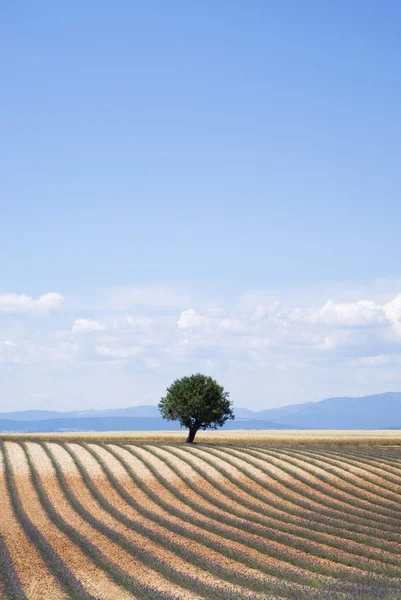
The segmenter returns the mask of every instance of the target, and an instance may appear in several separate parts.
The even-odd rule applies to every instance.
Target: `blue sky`
[[[400,389],[401,337],[398,325],[401,287],[399,227],[401,220],[401,116],[401,4],[395,1],[345,1],[159,2],[8,3],[0,8],[1,65],[0,128],[1,201],[0,360],[3,408],[71,408],[156,403],[172,378],[196,370],[208,371],[226,385],[237,404],[260,408],[342,394],[355,394]]]

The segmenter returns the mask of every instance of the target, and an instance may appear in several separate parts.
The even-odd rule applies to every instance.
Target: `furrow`
[[[162,600],[401,600],[401,449],[360,446],[290,445],[187,444],[143,442],[136,445],[122,439],[99,442],[82,437],[76,441],[0,441],[0,600]]]
[[[313,449],[317,451],[323,451],[328,453],[337,455],[340,453],[345,456],[359,460],[361,459],[365,459],[379,464],[388,462],[396,466],[397,464],[400,466],[399,460],[401,460],[401,455],[399,451],[395,454],[390,452],[389,449],[384,450],[379,447],[376,447],[374,452],[370,452],[368,448],[362,446],[357,448],[348,448],[340,447],[321,448],[319,447]],[[305,450],[310,448],[302,448]]]
[[[225,513],[217,513],[217,518],[210,518],[209,513],[205,510],[200,514],[190,505],[182,503],[182,496],[173,494],[174,489],[165,475],[161,476],[158,467],[156,472],[146,474],[146,479],[139,479],[124,456],[124,449],[120,448],[120,454],[107,444],[107,451],[125,467],[125,477],[119,482],[132,497],[141,504],[142,514],[159,522],[173,531],[189,536],[194,540],[199,541],[207,548],[233,558],[251,567],[282,578],[282,580],[291,579],[298,580],[306,584],[320,582],[325,584],[334,583],[334,579],[318,576],[300,568],[279,560],[279,557],[284,556],[278,544],[274,545],[270,540],[266,540],[266,536],[245,534],[235,527],[222,524],[221,518]],[[111,469],[116,472],[115,464],[104,453],[103,458]],[[127,485],[126,478],[128,472],[133,482],[132,486]],[[152,470],[152,465],[142,457],[146,463]],[[163,463],[166,474],[166,463],[160,462],[160,468]],[[179,479],[173,474],[173,479]],[[186,521],[189,525],[183,526]],[[216,559],[221,560],[217,554]],[[141,447],[140,452],[145,452]],[[158,479],[153,478],[156,474]],[[213,516],[216,517],[216,510]],[[100,448],[95,451],[100,452]]]
[[[107,549],[107,537],[105,543],[101,538],[90,537],[90,532],[84,528],[79,516],[69,509],[68,502],[59,489],[60,481],[48,473],[44,482],[35,465],[34,460],[28,449],[28,445],[24,442],[23,447],[30,468],[33,485],[43,507],[52,522],[76,544],[97,569],[101,578],[97,583],[98,587],[98,594],[112,598],[117,594],[125,599],[137,597],[135,593],[143,592],[143,597],[155,600],[157,595],[150,589],[150,593],[137,584],[136,580],[123,571],[115,560],[115,556],[111,559],[108,552],[102,552]],[[42,453],[39,458],[43,465],[45,461]],[[48,463],[43,466],[48,472],[49,467]],[[102,545],[101,550],[98,546]]]
[[[146,475],[146,479],[148,482],[149,478],[149,473],[147,473]],[[367,578],[372,582],[373,580],[372,576]],[[144,452],[144,448],[139,449],[142,453]],[[310,563],[310,557],[309,555],[308,559],[309,565]],[[360,578],[360,571],[357,576],[357,577],[359,576]],[[349,572],[348,577],[352,574],[350,573]],[[355,580],[355,573],[353,573],[354,577]],[[392,585],[394,585],[394,582],[392,582]],[[344,587],[343,585],[343,589],[345,589]],[[300,597],[299,595],[296,597]],[[324,596],[327,597],[328,599],[328,596]],[[135,449],[138,450],[138,448]],[[397,583],[396,585],[398,585]],[[132,447],[131,448],[132,450]],[[143,469],[142,470],[143,472]],[[219,532],[220,534],[220,531]]]
[[[92,595],[81,583],[82,574],[85,581],[85,575],[79,567],[85,564],[85,558],[78,549],[67,544],[60,534],[43,512],[30,480],[28,467],[22,450],[18,444],[1,442],[7,486],[12,506],[17,519],[33,546],[40,552],[42,558],[70,600],[95,600],[96,596]],[[60,549],[63,556],[62,560],[60,556]],[[57,594],[57,585],[54,592]]]
[[[384,499],[399,503],[399,495],[401,492],[401,479],[397,480],[396,477],[389,477],[384,473],[382,469],[371,467],[373,466],[360,456],[358,460],[352,460],[338,451],[334,456],[322,450],[316,452],[298,449],[297,455],[301,455],[307,459],[312,461],[317,460],[322,463],[330,465],[346,474],[348,480],[353,481],[354,476],[357,482],[362,485],[363,489],[369,489],[369,491],[374,491],[377,496]],[[392,490],[388,489],[389,481],[392,486]],[[292,452],[292,449],[286,449],[286,451]],[[257,452],[258,448],[251,448]],[[368,482],[370,483],[364,486]]]
[[[231,460],[227,457],[223,465],[216,468],[216,457],[212,457],[212,451],[200,457],[185,448],[168,446],[170,452],[184,460],[188,460],[193,467],[199,469],[202,476],[208,478],[209,474],[218,473],[214,478],[213,484],[219,490],[221,477],[230,482],[231,494],[252,509],[262,514],[271,511],[272,506],[281,512],[281,518],[286,519],[288,515],[305,518],[316,521],[316,515],[319,514],[319,521],[329,521],[334,524],[340,524],[343,528],[345,522],[349,531],[357,530],[362,527],[377,536],[393,535],[391,526],[376,522],[372,523],[361,518],[323,506],[316,501],[312,502],[301,494],[293,491],[291,483],[284,484],[277,474],[278,469],[274,470],[269,469],[267,475],[269,479],[267,488],[262,491],[257,491],[260,486],[260,479],[246,470],[239,475],[233,476],[227,470],[225,465]]]
[[[368,572],[381,573],[390,576],[399,577],[401,574],[401,569],[394,555],[390,555],[387,562],[384,562],[379,552],[375,553],[366,548],[363,556],[359,551],[362,547],[361,546],[357,549],[348,548],[343,550],[331,547],[324,543],[324,539],[317,543],[311,540],[303,539],[293,535],[291,538],[292,544],[297,549],[308,552],[310,554],[348,565],[353,565],[355,568],[359,568]],[[219,464],[219,458],[216,453],[214,464]],[[199,456],[201,451],[195,450],[195,455]],[[210,453],[215,452],[210,450]],[[225,456],[224,461],[227,460]]]
[[[49,570],[37,550],[28,538],[13,511],[7,488],[2,452],[0,454],[0,491],[1,505],[0,534],[14,569],[21,588],[20,595],[13,595],[9,590],[8,595],[13,600],[17,598],[32,600],[39,600],[47,596],[51,589],[55,600],[63,600],[66,596]]]
[[[380,457],[380,454],[373,457],[369,454],[360,450],[358,454],[349,450],[344,456],[350,459],[368,464],[370,468],[375,470],[376,473],[378,470],[380,475],[385,476],[386,480],[389,480],[400,489],[401,486],[401,466],[395,460],[387,456]],[[329,450],[326,452],[332,454]]]
[[[364,561],[364,569],[368,565],[373,572],[377,571],[386,573],[389,575],[396,576],[396,570],[385,564],[378,565],[376,561],[367,561],[357,553],[352,557],[348,555],[346,559],[343,552],[342,556],[333,556],[332,548],[326,548],[322,551],[321,549],[316,552],[316,547],[307,540],[300,540],[295,536],[291,535],[283,536],[273,529],[265,530],[265,536],[270,539],[280,540],[296,551],[296,555],[298,558],[298,564],[307,568],[308,563],[316,569],[316,565],[312,561],[317,560],[321,568],[321,572],[336,574],[338,577],[342,569],[349,569],[351,564],[355,566],[355,571],[361,573],[361,567],[360,563]],[[305,555],[303,552],[309,556],[306,565],[302,563],[302,559]],[[338,562],[324,563],[323,555],[328,560]],[[322,571],[323,565],[325,563],[325,570]]]
[[[399,551],[399,538],[395,537],[397,543],[373,537],[371,532],[365,532],[345,531],[343,527],[334,527],[330,525],[314,522],[310,520],[297,518],[287,514],[283,516],[272,509],[269,516],[257,517],[254,522],[260,523],[283,532],[318,541],[322,541],[322,534],[327,544],[345,550],[347,541],[357,542],[380,549],[386,549],[398,555]],[[176,487],[168,481],[169,488],[174,494],[185,502],[189,502],[187,494],[192,491],[190,503],[199,512],[210,515],[210,511],[215,509],[212,515],[218,522],[222,520],[227,522],[227,510],[232,511],[241,506],[229,496],[225,497],[226,504],[215,503],[218,493],[215,487],[207,493],[207,489],[211,485],[199,476],[199,480],[202,484],[197,484],[194,478],[190,479],[181,474],[181,487]],[[181,465],[189,466],[175,456],[171,457],[164,449],[147,446],[145,451],[161,456],[158,463],[169,464],[171,469],[175,469],[177,474],[181,471]],[[158,464],[148,466],[153,469],[154,476],[160,480]],[[243,526],[237,517],[235,524],[237,530]],[[248,509],[247,517],[252,520],[252,514]],[[244,517],[244,512],[237,511],[238,516]],[[246,528],[250,526],[250,521],[245,520]],[[149,464],[149,460],[142,456],[141,458]],[[139,451],[131,448],[130,453]],[[142,454],[145,449],[141,449]]]
[[[113,485],[119,490],[125,500],[145,517],[161,526],[163,534],[170,533],[183,535],[182,542],[189,538],[192,540],[191,550],[195,550],[203,555],[203,560],[208,558],[218,564],[221,577],[232,577],[232,572],[227,571],[228,566],[236,570],[238,574],[256,573],[256,569],[268,574],[272,574],[281,578],[281,582],[273,579],[275,587],[279,586],[284,594],[295,587],[292,582],[288,588],[284,585],[287,579],[300,580],[301,569],[292,569],[290,565],[283,565],[272,553],[268,561],[259,554],[245,549],[235,540],[228,546],[216,535],[215,528],[209,525],[208,534],[206,534],[207,523],[205,520],[197,522],[192,518],[191,522],[196,526],[184,527],[182,523],[182,513],[178,519],[171,513],[176,513],[174,504],[169,506],[166,502],[164,511],[160,508],[161,497],[167,493],[166,488],[157,487],[157,494],[149,489],[149,477],[147,476],[145,481],[136,478],[134,473],[134,486],[130,489],[125,479],[121,484],[117,481],[113,481]],[[96,451],[101,458],[103,465],[115,472],[115,457],[110,455],[106,450],[98,447]],[[206,563],[205,567],[212,571],[216,569],[215,565]],[[304,583],[307,575],[309,581],[311,580],[310,573],[301,575]],[[185,521],[192,517],[188,511],[184,515]],[[313,590],[309,590],[307,595],[311,596]],[[152,496],[155,501],[150,507]],[[174,540],[179,541],[179,537],[175,535]],[[247,585],[253,587],[249,579]],[[174,551],[180,551],[177,546]],[[195,555],[192,560],[198,560]],[[225,573],[221,570],[224,565]],[[303,585],[299,593],[304,589]]]
[[[17,517],[14,513],[11,501],[8,493],[2,453],[0,451],[0,489],[1,507],[0,530],[8,549],[13,564],[25,594],[28,600],[38,600],[45,597],[51,589],[54,596],[54,600],[64,600],[65,594],[58,584],[55,578],[49,570],[38,551],[25,533],[23,528],[19,522]]]
[[[28,600],[20,581],[4,538],[0,535],[0,597],[8,599],[6,600]]]
[[[38,473],[41,485],[53,506],[57,506],[67,524],[82,535],[90,545],[96,548],[97,552],[101,554],[102,560],[101,567],[107,569],[115,584],[119,585],[118,597],[122,599],[134,598],[133,593],[138,597],[149,595],[156,597],[157,593],[163,594],[171,584],[163,579],[161,587],[157,587],[157,574],[148,569],[144,569],[141,563],[135,560],[107,536],[107,531],[102,531],[93,526],[85,519],[86,515],[81,513],[79,504],[70,503],[71,493],[71,488],[80,490],[79,482],[75,481],[69,490],[64,481],[58,477],[51,460],[44,447],[37,444],[27,444],[33,465]],[[96,503],[91,502],[86,508],[90,514],[98,515]],[[93,558],[97,560],[97,554]],[[149,581],[152,585],[148,586]]]
[[[327,490],[327,495],[334,496],[347,504],[351,503],[364,509],[397,520],[401,519],[401,509],[393,497],[380,499],[372,490],[372,485],[368,486],[365,484],[366,478],[361,481],[355,473],[351,483],[343,471],[337,466],[333,466],[323,459],[314,459],[310,456],[304,457],[301,451],[297,452],[281,449],[278,451],[270,450],[266,452],[253,449],[246,449],[245,453],[263,460],[262,457],[271,456],[289,465],[294,472],[300,474],[304,477],[312,476],[316,482],[322,482]],[[243,450],[234,450],[236,456],[242,456]],[[354,494],[357,489],[358,494]]]
[[[399,514],[388,513],[384,510],[377,509],[370,503],[336,491],[336,489],[322,473],[310,474],[310,469],[301,467],[297,462],[273,450],[263,449],[263,466],[259,463],[257,467],[262,473],[268,473],[270,463],[292,476],[291,487],[304,494],[309,498],[315,498],[316,501],[337,511],[341,511],[351,515],[360,517],[365,520],[387,525],[393,530],[400,526]],[[247,449],[248,456],[233,448],[228,448],[223,459],[231,462],[238,458],[246,463],[245,469],[255,468],[255,460],[249,457],[249,453],[254,451]],[[213,448],[209,453],[222,457],[220,451]]]
[[[65,445],[53,444],[45,444],[43,448],[55,471],[55,475],[69,505],[69,510],[75,512],[81,521],[80,531],[85,531],[103,552],[119,565],[121,572],[122,583],[127,589],[136,590],[137,597],[199,599],[195,593],[191,593],[160,573],[158,556],[150,552],[148,541],[140,536],[134,536],[130,530],[123,526],[104,509],[88,490],[86,481],[82,479],[75,462],[76,458],[72,450]],[[95,468],[93,477],[98,483],[99,487],[109,495],[110,491],[105,480],[96,469],[96,461],[93,461]]]
[[[170,447],[168,452],[166,446],[160,447],[146,446],[146,451],[162,459],[163,463],[167,463],[185,485],[178,488],[171,483],[170,487],[178,494],[184,495],[184,501],[190,491],[191,505],[196,505],[198,510],[202,510],[202,506],[196,504],[200,499],[210,507],[210,505],[221,512],[216,515],[217,519],[227,518],[227,510],[237,516],[236,527],[241,527],[237,519],[246,519],[248,528],[254,524],[278,527],[283,526],[292,529],[299,526],[309,531],[315,531],[317,535],[322,532],[330,533],[334,536],[350,536],[350,540],[361,534],[361,541],[365,541],[363,536],[368,536],[371,543],[376,544],[380,549],[383,536],[383,531],[373,530],[369,527],[351,524],[349,531],[344,531],[344,522],[325,517],[317,522],[315,513],[306,510],[301,512],[299,508],[288,503],[284,512],[282,498],[273,498],[265,500],[263,507],[265,514],[261,514],[259,506],[255,506],[252,495],[247,494],[230,481],[221,473],[214,480],[210,475],[216,470],[210,467],[206,471],[201,469],[187,458],[174,453],[174,449]],[[189,469],[196,473],[202,481],[202,485],[194,483],[194,479],[188,478],[184,473],[184,468]],[[137,454],[139,449],[130,445],[120,446],[131,454]],[[399,536],[386,533],[394,541],[399,541]],[[252,498],[250,503],[246,498]]]
[[[365,537],[365,539],[360,540],[362,544],[359,544],[354,534],[351,540],[349,540],[346,544],[353,545],[357,551],[358,548],[363,549],[367,542],[369,542],[369,546],[376,545],[377,548],[380,548],[380,553],[368,551],[371,558],[377,558],[377,560],[382,560],[396,565],[400,565],[400,545],[399,536],[397,542],[390,540],[383,540],[382,544],[377,544],[369,537]],[[255,461],[259,461],[258,455],[258,451],[245,450],[247,451],[241,451],[241,456],[251,456]],[[358,489],[356,486],[355,490],[355,494],[358,495]],[[364,551],[366,554],[366,546]]]
[[[387,562],[399,566],[399,545],[391,546],[392,542],[386,544],[379,540],[376,542],[369,536],[361,536],[357,534],[348,535],[348,539],[343,539],[344,534],[344,530],[337,530],[335,535],[321,527],[319,532],[315,532],[306,527],[302,528],[298,527],[294,524],[288,525],[277,520],[271,521],[271,525],[280,530],[291,534],[297,537],[303,537],[325,545],[352,553],[358,556],[362,555],[371,559]],[[376,546],[377,550],[370,548]]]
[[[102,489],[107,489],[107,499],[94,482],[84,464],[85,460],[85,453],[91,455],[91,449],[80,448],[74,444],[74,450],[68,449],[75,458],[75,462],[84,480],[85,484],[102,507],[130,530],[147,539],[147,547],[155,549],[151,558],[154,565],[170,574],[171,578],[178,579],[181,584],[210,598],[219,598],[222,592],[229,593],[231,598],[257,598],[261,596],[257,591],[253,592],[234,582],[241,578],[241,574],[228,571],[225,567],[192,552],[187,540],[185,545],[181,545],[162,533],[160,528],[146,526],[143,518],[136,520],[127,516],[127,506],[124,513],[111,504],[110,500],[117,483],[112,473],[108,470],[106,465],[97,457],[111,485],[107,487],[107,480],[101,483]],[[211,573],[229,576],[230,580],[223,581]],[[249,578],[247,582],[250,588],[256,587],[256,582]],[[130,495],[124,495],[124,499],[130,500]],[[262,585],[267,588],[265,580]],[[136,504],[135,509],[140,508]],[[92,457],[96,458],[95,452]]]
[[[397,530],[400,524],[398,520],[389,518],[383,515],[374,515],[366,509],[360,508],[343,503],[326,492],[322,483],[318,483],[310,477],[304,476],[301,472],[287,465],[285,459],[277,459],[273,456],[267,456],[263,467],[256,467],[250,458],[239,458],[235,454],[236,450],[227,447],[224,452],[224,460],[222,460],[221,451],[208,446],[202,449],[185,449],[186,452],[214,465],[218,462],[219,469],[226,469],[226,463],[237,469],[237,477],[239,472],[246,476],[252,482],[252,493],[263,502],[263,498],[271,493],[278,494],[277,481],[287,488],[287,494],[291,494],[292,500],[302,507],[309,507],[311,500],[314,504],[315,510],[322,515],[330,516],[334,514],[352,523],[356,521],[362,524],[368,524],[379,529],[387,528],[391,531]],[[271,470],[271,465],[276,469],[283,472],[287,475],[286,480]],[[280,493],[285,495],[285,491],[280,487]],[[265,487],[260,485],[264,481]],[[336,496],[334,490],[331,495]]]

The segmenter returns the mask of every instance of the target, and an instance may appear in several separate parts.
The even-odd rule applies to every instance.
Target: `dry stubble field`
[[[337,439],[335,444],[315,438],[311,444],[284,435],[279,444],[267,439],[259,445],[244,437],[224,443],[225,438],[191,446],[177,443],[171,436],[163,441],[100,438],[79,436],[75,439],[54,436],[50,439],[3,438],[0,442],[0,598],[7,600],[122,599],[294,599],[401,599],[401,447],[389,444],[389,438],[365,443]]]

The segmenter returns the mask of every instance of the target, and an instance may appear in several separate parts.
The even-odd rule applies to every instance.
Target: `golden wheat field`
[[[107,440],[81,436],[75,440],[6,438],[0,441],[0,597],[5,600],[46,600],[211,599],[215,600],[256,599],[401,599],[401,447],[386,445],[353,444],[339,445],[291,443],[252,445],[249,440],[228,444],[199,443],[191,446],[170,441],[156,442],[151,438],[141,442],[124,439]]]

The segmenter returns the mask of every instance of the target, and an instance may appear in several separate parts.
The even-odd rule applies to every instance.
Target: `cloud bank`
[[[61,294],[53,292],[48,292],[35,299],[31,296],[24,294],[17,294],[13,293],[9,294],[0,294],[0,313],[7,314],[17,314],[19,313],[35,315],[46,314],[50,312],[59,310],[63,307],[64,299]]]
[[[102,300],[67,309],[62,295],[55,292],[43,294],[36,299],[27,294],[8,293],[0,295],[0,372],[11,397],[18,402],[29,402],[30,396],[62,398],[66,404],[75,402],[73,398],[86,398],[96,406],[123,405],[156,401],[173,378],[193,371],[205,371],[215,376],[233,390],[234,398],[240,404],[262,407],[345,394],[358,394],[401,389],[401,295],[388,295],[384,298],[375,293],[347,301],[327,298],[315,307],[311,297],[296,305],[294,293],[277,299],[270,293],[252,292],[217,302],[212,298],[199,298],[153,286],[148,289],[129,289],[120,303],[115,298],[115,288],[106,303]],[[151,301],[152,292],[158,297]]]

